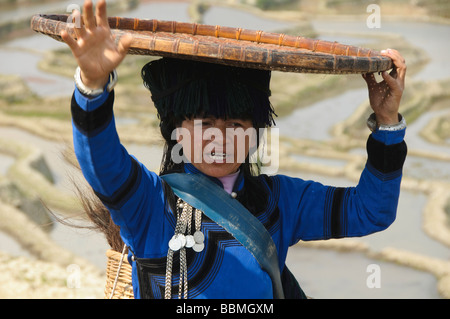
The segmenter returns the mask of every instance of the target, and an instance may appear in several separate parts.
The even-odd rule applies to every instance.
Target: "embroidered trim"
[[[129,157],[131,158],[131,168],[129,176],[123,184],[112,196],[108,197],[101,194],[95,191],[94,192],[99,199],[103,202],[103,204],[112,209],[119,209],[129,198],[134,192],[137,188],[140,183],[141,175],[141,170],[137,161],[133,157]]]
[[[111,92],[108,97],[106,101],[99,107],[92,111],[86,111],[81,108],[76,101],[75,95],[72,96],[71,107],[71,111],[73,122],[77,129],[83,134],[89,137],[93,137],[97,135],[105,129],[111,122],[113,118],[113,114],[114,92]]]
[[[348,197],[352,188],[348,189],[345,188],[329,187],[327,191],[325,202],[324,221],[324,238],[340,238],[345,237],[347,230],[347,215],[346,213],[347,209],[346,205]]]
[[[368,163],[370,163],[373,168],[384,174],[395,173],[402,169],[407,153],[407,147],[405,142],[403,140],[401,143],[390,145],[386,145],[378,141],[371,136],[370,136],[367,142]]]

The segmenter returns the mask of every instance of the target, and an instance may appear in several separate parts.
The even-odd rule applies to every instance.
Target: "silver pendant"
[[[192,248],[194,251],[198,253],[199,252],[203,251],[204,247],[205,247],[204,244],[205,243],[196,243]]]
[[[188,248],[192,248],[195,244],[196,243],[193,235],[187,235],[186,238],[186,243],[185,247]]]
[[[197,230],[194,234],[193,236],[195,241],[195,243],[200,244],[202,244],[204,241],[204,235],[201,231]]]
[[[205,246],[204,242],[205,238],[204,234],[200,231],[202,219],[202,211],[198,210],[195,210],[195,215],[193,219],[193,207],[183,201],[179,198],[177,202],[177,221],[174,232],[175,232],[174,236],[170,239],[168,244],[169,248],[167,256],[165,286],[165,298],[170,299],[172,295],[171,293],[172,281],[172,268],[174,252],[180,251],[180,271],[179,298],[188,298],[188,284],[187,271],[186,248],[191,248],[196,252],[200,252],[204,250]],[[195,228],[194,234],[191,234],[192,222],[194,222]]]
[[[177,251],[184,247],[186,244],[186,238],[184,235],[180,234],[177,234],[173,236],[169,242],[169,248],[174,251]]]

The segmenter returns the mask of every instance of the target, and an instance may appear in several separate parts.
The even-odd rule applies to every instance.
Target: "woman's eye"
[[[210,127],[212,125],[212,121],[211,120],[203,119],[198,119],[200,120],[195,120],[194,122],[194,126],[197,127],[202,127],[200,128],[206,127]]]
[[[232,122],[228,123],[228,126],[231,127],[241,127],[243,126],[242,123],[238,122]]]

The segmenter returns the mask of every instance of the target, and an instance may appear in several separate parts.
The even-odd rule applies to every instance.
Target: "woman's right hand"
[[[110,73],[120,64],[126,55],[131,43],[132,37],[129,35],[122,36],[116,45],[115,37],[111,33],[108,21],[105,0],[99,0],[96,7],[95,17],[93,11],[93,5],[91,0],[85,0],[83,8],[83,23],[75,26],[74,30],[76,35],[76,39],[72,38],[64,29],[60,35],[70,48],[81,70],[81,79],[86,86],[92,89],[99,89],[104,87],[108,81]],[[77,11],[72,14],[76,21],[81,21],[80,12]]]

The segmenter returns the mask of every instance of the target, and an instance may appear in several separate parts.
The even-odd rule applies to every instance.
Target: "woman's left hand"
[[[398,123],[398,112],[405,85],[406,68],[405,60],[398,51],[392,49],[388,49],[380,52],[383,55],[389,57],[393,60],[394,67],[389,74],[386,71],[382,72],[383,81],[378,84],[373,73],[362,74],[368,86],[370,104],[376,115],[377,123],[380,124],[390,125]]]

